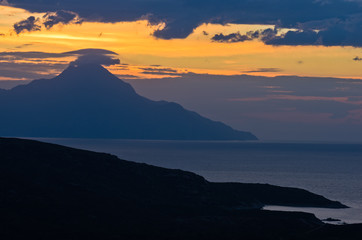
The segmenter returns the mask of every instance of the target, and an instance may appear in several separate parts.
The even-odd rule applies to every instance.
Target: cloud
[[[74,61],[69,64],[73,65],[94,64],[109,66],[113,65],[120,64],[120,60],[116,57],[118,54],[112,51],[107,50],[103,49],[80,49],[82,50],[78,50],[69,52],[62,53],[68,55],[74,55],[79,57]]]
[[[346,46],[362,47],[362,32],[359,30],[362,25],[362,13],[351,15],[343,19],[335,18],[316,21],[311,21],[298,24],[295,30],[290,30],[285,33],[282,28],[271,28],[263,30],[252,31],[242,35],[239,33],[233,33],[225,36],[221,33],[214,36],[211,40],[219,39],[218,42],[240,42],[258,39],[266,44],[278,46],[281,45],[297,46],[299,45]]]
[[[54,25],[61,24],[68,24],[72,23],[76,24],[80,24],[82,21],[77,14],[71,11],[67,11],[61,10],[59,11],[46,13],[43,17],[43,25],[48,29],[52,28]]]
[[[33,51],[27,52],[23,52],[17,51],[15,52],[0,52],[0,59],[2,60],[7,59],[20,60],[25,59],[23,60],[32,59],[38,59],[55,58],[59,58],[69,56],[71,56],[71,54],[63,53],[57,53],[37,52]]]
[[[283,36],[275,36],[268,39],[263,40],[266,44],[273,45],[321,45],[323,44],[321,39],[316,32],[312,31],[288,31],[287,33],[282,35]]]
[[[225,0],[200,0],[196,1],[186,0],[163,0],[151,1],[147,0],[97,1],[81,0],[77,1],[35,0],[30,5],[28,0],[11,0],[11,4],[18,7],[24,8],[32,12],[55,12],[60,9],[65,12],[79,13],[79,17],[86,21],[105,22],[133,21],[143,19],[149,20],[150,24],[165,23],[164,27],[153,32],[155,37],[167,39],[176,38],[184,38],[191,34],[195,28],[204,23],[226,24],[230,23],[239,24],[263,24],[274,25],[279,28],[299,29],[295,34],[287,34],[283,37],[275,39],[268,44],[279,45],[283,44],[292,45],[302,45],[311,44],[331,46],[337,45],[348,46],[362,46],[360,32],[362,8],[361,1],[341,0],[326,1],[322,0],[263,0],[255,1]],[[240,41],[244,39],[241,34],[236,39]],[[319,31],[316,37],[312,34],[314,30]],[[302,40],[294,40],[295,37],[302,38]],[[322,42],[317,41],[322,38]]]
[[[141,72],[144,74],[155,75],[159,75],[176,76],[180,76],[184,74],[186,73],[184,73],[178,72],[176,69],[168,68],[149,67],[141,67],[140,70],[144,70]]]
[[[362,15],[352,17],[343,21],[329,20],[325,22],[319,21],[319,22],[300,24],[301,29],[294,30],[290,30],[285,33],[279,28],[260,30],[249,32],[243,35],[239,33],[233,33],[225,36],[221,33],[214,36],[211,40],[221,42],[237,42],[250,41],[256,39],[258,39],[266,44],[278,46],[283,45],[296,46],[300,45],[331,46],[347,46],[362,47],[362,32],[358,30],[362,24]]]
[[[80,24],[84,21],[78,16],[78,14],[71,11],[60,10],[58,11],[52,12],[48,12],[40,19],[41,18],[36,18],[32,16],[13,25],[14,31],[18,34],[26,30],[29,32],[38,31],[40,31],[42,26],[43,26],[47,29],[49,29],[56,25],[61,24]]]
[[[11,52],[0,52],[0,59],[6,57],[6,58],[21,59],[27,60],[28,59],[37,59],[56,58],[60,58],[72,56],[91,55],[118,55],[118,54],[112,51],[107,50],[103,49],[81,49],[79,50],[71,51],[60,53],[39,52],[33,51],[23,52],[19,51]]]
[[[180,76],[184,74],[180,73],[176,73],[160,72],[154,72],[148,71],[144,71],[140,73],[144,74],[153,75],[158,75],[173,76]]]
[[[26,47],[31,46],[34,44],[32,43],[29,43],[25,44],[19,45],[13,48],[20,49]]]
[[[238,42],[250,41],[255,39],[259,39],[265,42],[270,41],[268,40],[273,39],[277,36],[278,32],[278,28],[271,29],[273,28],[269,28],[267,29],[254,31],[250,31],[243,35],[240,34],[240,32],[228,34],[229,35],[223,35],[222,33],[214,35],[211,39],[212,41],[221,42],[231,43]]]
[[[16,33],[19,34],[24,31],[32,32],[33,31],[40,31],[41,29],[41,25],[39,25],[39,19],[37,19],[33,16],[31,16],[26,19],[21,21],[14,24],[13,27]]]
[[[99,64],[107,66],[118,64],[121,62],[117,57],[117,53],[103,49],[83,49],[79,50],[60,53],[34,52],[22,52],[18,51],[12,52],[0,52],[0,76],[5,77],[23,79],[35,79],[54,76],[65,68],[69,64],[69,60],[67,61],[61,58],[70,57],[77,57],[77,59],[70,64],[77,64],[75,65],[84,64]],[[118,65],[121,67],[128,67],[124,65]]]
[[[259,68],[255,70],[245,71],[242,72],[246,73],[258,73],[267,72],[265,73],[272,72],[282,72],[283,70],[279,68]]]
[[[240,32],[236,32],[238,33],[233,33],[226,35],[222,34],[222,33],[214,35],[211,39],[212,41],[219,42],[233,43],[237,42],[241,42],[253,40],[246,35],[241,35]]]
[[[281,29],[273,28],[268,28],[268,29],[262,30],[250,31],[243,35],[240,34],[240,32],[228,34],[229,35],[223,35],[222,33],[214,35],[211,39],[212,41],[228,43],[249,41],[253,40],[258,39],[266,44],[271,45],[323,45],[322,36],[318,36],[322,34],[315,31],[307,30],[306,31],[298,30],[289,31],[280,35]]]
[[[296,101],[331,101],[350,104],[357,105],[362,105],[362,98],[358,101],[353,101],[348,97],[336,97],[316,96],[307,96],[287,95],[267,95],[263,97],[239,98],[237,98],[227,99],[230,101],[250,102],[257,101],[281,100]]]
[[[2,77],[14,79],[28,79],[30,80],[42,78],[48,78],[53,77],[67,66],[67,63],[57,62],[58,61],[48,62],[22,62],[6,61],[8,62],[0,61],[0,76]]]
[[[307,22],[303,24],[300,24],[300,30],[294,31],[289,31],[285,34],[265,42],[272,45],[312,45],[335,46],[347,46],[362,47],[362,33],[359,29],[361,28],[362,24],[362,13],[358,14],[352,15],[343,19],[339,19],[337,18],[314,22]]]
[[[177,70],[170,68],[160,68],[146,67],[143,67],[139,68],[139,69],[150,72],[155,72],[159,73],[160,72],[173,73],[177,73]]]
[[[118,54],[112,51],[104,49],[98,49],[91,48],[87,49],[83,49],[72,51],[62,53],[62,54],[73,55],[85,55],[89,54],[100,55],[118,55]]]
[[[114,56],[95,54],[84,54],[86,55],[81,55],[74,61],[69,64],[72,65],[77,65],[94,64],[108,66],[119,64],[120,64],[120,60],[117,58],[112,57]]]
[[[191,34],[197,27],[203,23],[203,21],[202,20],[195,17],[194,16],[193,21],[189,21],[186,19],[182,19],[186,17],[180,17],[180,19],[170,20],[164,20],[165,26],[166,27],[156,30],[153,34],[153,36],[164,39],[183,38],[185,38]],[[197,16],[197,13],[194,14]]]
[[[118,74],[116,75],[118,78],[125,79],[138,79],[139,77],[134,75],[124,74]]]
[[[1,0],[0,3],[0,5],[9,6],[10,6],[10,5],[7,0]]]

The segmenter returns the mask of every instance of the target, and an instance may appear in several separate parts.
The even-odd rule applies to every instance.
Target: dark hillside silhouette
[[[0,138],[0,239],[162,239],[228,239],[266,239],[270,240],[285,239],[359,239],[352,236],[361,236],[362,230],[361,225],[331,226],[325,224],[310,213],[265,211],[259,209],[265,204],[320,207],[344,208],[343,204],[325,198],[301,189],[280,187],[264,184],[214,183],[207,181],[202,177],[192,173],[179,170],[174,170],[121,160],[109,154],[92,152],[29,140]],[[336,235],[341,237],[330,238]]]

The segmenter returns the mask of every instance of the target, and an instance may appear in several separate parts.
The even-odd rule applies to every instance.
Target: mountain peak
[[[0,111],[4,114],[0,120],[0,135],[7,136],[36,137],[112,138],[135,139],[193,140],[257,140],[255,136],[248,132],[237,131],[222,123],[207,119],[194,112],[188,111],[178,104],[164,101],[152,101],[137,94],[131,85],[119,79],[101,65],[90,62],[78,64],[74,62],[58,76],[53,79],[45,79],[33,81],[29,84],[15,88],[4,94],[0,93]]]
[[[90,64],[71,64],[57,77],[60,78],[64,78],[64,79],[77,77],[81,79],[85,77],[92,79],[96,79],[101,80],[108,77],[109,78],[114,78],[115,76],[102,66],[103,65],[88,63]]]
[[[64,87],[69,88],[69,87],[74,88],[79,90],[78,95],[85,91],[89,91],[96,92],[102,91],[105,96],[112,94],[116,95],[118,94],[128,96],[136,94],[132,86],[118,78],[101,65],[92,63],[85,64],[70,64],[61,74],[54,78],[56,80],[63,83]]]

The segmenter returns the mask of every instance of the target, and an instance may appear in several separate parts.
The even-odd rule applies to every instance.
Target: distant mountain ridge
[[[42,79],[33,81],[26,85],[18,86],[10,90],[0,91],[0,110],[2,114],[0,121],[0,136],[46,137],[93,138],[152,139],[177,140],[258,140],[252,133],[235,130],[225,124],[207,119],[194,112],[186,110],[178,104],[164,101],[152,101],[137,94],[130,84],[124,82],[116,77],[100,65],[92,64],[83,64],[79,65],[71,65],[58,76],[52,79]]]
[[[6,89],[10,89],[15,87],[19,85],[27,84],[32,81],[28,80],[0,80],[0,91]]]

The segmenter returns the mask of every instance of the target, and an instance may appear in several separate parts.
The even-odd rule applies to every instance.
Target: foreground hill
[[[0,135],[5,136],[40,137],[95,138],[153,139],[186,140],[257,140],[255,136],[248,132],[237,131],[222,123],[213,121],[203,117],[194,112],[189,111],[177,104],[164,101],[152,101],[137,94],[131,86],[113,75],[100,65],[92,64],[70,65],[65,71],[55,78],[36,80],[26,85],[22,85],[6,91],[0,91]]]
[[[313,239],[315,233],[318,239],[327,239],[331,232],[347,237],[338,239],[359,239],[347,234],[362,233],[361,225],[352,225],[337,227],[324,224],[311,214],[265,211],[259,209],[265,204],[320,207],[344,208],[342,204],[304,190],[259,184],[223,183],[212,183],[195,174],[179,170],[173,170],[121,160],[112,155],[81,150],[28,140],[0,138],[0,231],[1,239],[186,239],[297,239]]]

